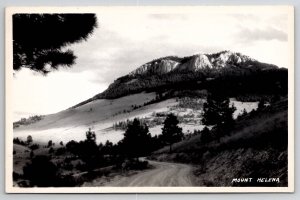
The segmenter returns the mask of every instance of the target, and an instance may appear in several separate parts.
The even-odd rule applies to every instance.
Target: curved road
[[[149,164],[155,167],[154,169],[146,170],[134,175],[127,177],[122,177],[121,179],[110,182],[105,186],[125,186],[129,187],[139,186],[193,186],[192,166],[184,164],[174,163],[163,162],[149,161],[148,159]]]

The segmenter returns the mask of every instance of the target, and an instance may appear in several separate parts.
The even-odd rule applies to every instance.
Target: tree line
[[[30,162],[23,167],[23,176],[21,177],[30,181],[30,186],[37,186],[41,187],[52,186],[75,186],[77,183],[71,175],[63,175],[62,170],[71,171],[74,167],[78,170],[91,172],[95,169],[110,166],[115,166],[115,168],[122,168],[125,162],[128,169],[142,169],[147,166],[147,162],[137,159],[140,157],[149,155],[152,152],[166,145],[170,145],[170,150],[173,143],[180,141],[183,137],[182,129],[178,125],[179,121],[175,115],[171,113],[167,116],[160,136],[151,136],[148,126],[136,118],[130,123],[129,123],[122,140],[115,144],[107,140],[104,144],[96,144],[96,133],[90,129],[86,133],[86,139],[78,142],[73,140],[69,141],[65,145],[61,142],[59,147],[53,149],[54,143],[50,140],[44,148],[49,148],[48,155],[34,155],[34,148],[30,153]],[[29,135],[26,141],[23,141],[18,138],[14,138],[14,143],[31,147],[33,143],[33,138]],[[51,160],[53,158],[51,157],[64,156],[65,158],[63,162],[56,163]],[[75,166],[71,164],[71,160],[77,160],[79,159],[83,161]],[[20,174],[14,173],[14,179],[18,180],[21,176]],[[44,173],[46,169],[48,173]]]

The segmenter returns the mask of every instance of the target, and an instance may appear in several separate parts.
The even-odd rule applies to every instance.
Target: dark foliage
[[[47,146],[48,148],[53,146],[53,144],[52,140],[49,140]]]
[[[33,115],[35,116],[31,116],[28,118],[21,118],[19,121],[13,122],[13,128],[17,128],[22,125],[26,125],[24,126],[31,124],[32,124],[43,119],[44,116],[42,115]]]
[[[204,103],[203,110],[204,112],[202,122],[206,125],[216,125],[215,128],[215,135],[218,139],[221,135],[227,134],[233,126],[234,123],[233,114],[235,110],[235,107],[229,105],[229,99],[219,95],[210,95],[207,97],[207,101],[208,102]]]
[[[47,152],[50,154],[54,153],[54,151],[53,147],[50,147],[49,151]]]
[[[78,155],[80,151],[80,149],[78,147],[79,143],[76,141],[73,140],[69,141],[66,145],[66,150],[70,152],[75,155]]]
[[[203,144],[205,144],[211,141],[212,139],[212,134],[208,128],[206,127],[199,133],[201,134],[200,138],[200,142]]]
[[[34,152],[32,150],[30,153],[30,158],[32,159],[34,156]]]
[[[65,147],[61,147],[57,149],[56,148],[55,155],[61,155],[65,154],[66,150],[66,148]]]
[[[31,163],[28,163],[25,167],[24,165],[23,171],[24,177],[30,181],[32,185],[33,186],[46,187],[53,186],[57,183],[57,179],[58,171],[57,167],[51,162],[49,157],[45,156],[37,156],[32,159]]]
[[[150,92],[164,93],[168,92],[168,95],[161,98],[155,99],[153,103],[169,98],[182,96],[182,91],[189,91],[195,95],[195,91],[203,91],[205,90],[211,93],[220,94],[227,97],[234,96],[245,96],[249,95],[253,96],[272,95],[283,95],[287,94],[287,87],[288,69],[279,68],[264,66],[261,66],[264,63],[254,63],[253,67],[238,66],[230,67],[222,69],[209,71],[189,72],[176,72],[176,71],[165,74],[156,74],[147,76],[137,75],[133,77],[127,75],[119,78],[112,83],[104,92],[97,95],[72,107],[73,108],[87,103],[96,99],[113,99],[132,94],[138,93],[143,91]],[[130,82],[133,78],[137,79],[138,81]],[[202,93],[197,95],[203,97]]]
[[[14,179],[15,181],[21,178],[26,178],[24,179],[29,180],[29,183],[23,181],[17,183],[21,187],[36,187],[34,186],[41,187],[73,187],[82,184],[80,181],[76,181],[73,176],[69,175],[64,175],[60,174],[59,169],[59,167],[57,166],[52,162],[50,157],[42,155],[39,155],[32,158],[30,163],[27,163],[23,168],[23,176],[20,175],[16,173],[14,173]],[[69,171],[72,168],[68,168]]]
[[[72,140],[66,144],[66,150],[70,152],[75,155],[79,156],[86,164],[88,170],[92,169],[95,167],[100,165],[102,160],[102,156],[99,152],[99,149],[96,143],[96,136],[94,131],[92,131],[89,127],[89,129],[86,133],[86,140],[78,142]]]
[[[16,181],[23,177],[22,175],[16,172],[13,172],[13,180]]]
[[[33,142],[33,139],[31,135],[28,135],[27,137],[26,144],[29,145]]]
[[[131,158],[135,158],[141,156],[147,155],[151,150],[150,141],[151,143],[151,136],[147,125],[143,124],[136,118],[135,118],[131,124],[129,124],[127,129],[125,133],[124,132],[124,137],[122,141],[118,144],[121,146],[123,152],[127,157]]]
[[[164,122],[164,125],[162,129],[162,138],[164,142],[170,146],[170,153],[172,150],[172,144],[181,140],[182,140],[183,137],[182,128],[178,126],[179,122],[176,116],[172,113],[170,113],[166,118]]]
[[[56,69],[60,66],[71,66],[75,61],[76,57],[71,50],[64,50],[63,48],[71,44],[86,40],[92,33],[97,24],[97,22],[95,14],[13,14],[13,66],[14,70],[19,70],[24,67],[44,74]],[[46,69],[49,64],[51,69]]]
[[[141,170],[145,169],[149,167],[149,165],[148,161],[141,161],[137,159],[131,159],[129,160],[125,160],[120,167],[124,170]]]
[[[40,149],[39,148],[39,144],[33,144],[28,147],[32,150]]]
[[[26,144],[26,142],[25,142],[17,137],[13,139],[13,143],[16,144],[22,145],[25,146]]]

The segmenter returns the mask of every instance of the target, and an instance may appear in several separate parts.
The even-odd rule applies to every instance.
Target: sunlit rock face
[[[247,56],[237,53],[229,51],[224,51],[214,54],[197,54],[186,58],[170,57],[161,58],[147,63],[141,66],[135,70],[130,73],[131,76],[140,75],[165,74],[174,71],[194,71],[194,72],[203,70],[208,69],[217,69],[236,65],[250,61],[255,61],[255,60]]]

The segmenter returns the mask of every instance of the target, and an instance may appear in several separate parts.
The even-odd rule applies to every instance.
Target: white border
[[[5,130],[6,134],[5,145],[5,191],[8,193],[223,193],[274,192],[294,192],[294,8],[291,6],[262,6],[257,6],[156,6],[134,7],[130,6],[126,7],[111,6],[95,7],[12,7],[6,8],[5,18],[5,121]],[[190,12],[229,13],[243,13],[244,9],[250,10],[254,12],[264,11],[267,9],[274,10],[288,14],[288,37],[290,61],[288,67],[288,173],[288,187],[76,187],[66,188],[62,187],[58,188],[20,188],[12,186],[12,170],[13,158],[12,154],[13,148],[12,142],[13,138],[12,113],[12,76],[13,72],[12,43],[12,15],[15,13],[82,13],[109,12],[128,13],[132,12],[139,13],[183,13]]]

